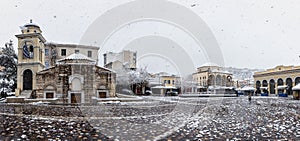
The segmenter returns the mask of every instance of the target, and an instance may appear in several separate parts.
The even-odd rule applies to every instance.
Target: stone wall
[[[59,98],[63,103],[62,99],[68,99],[68,92],[75,92],[84,93],[84,103],[90,103],[92,97],[97,97],[97,90],[107,90],[110,97],[115,97],[115,79],[116,75],[112,72],[103,68],[94,65],[86,64],[75,64],[71,65],[57,65],[54,67],[42,71],[37,74],[37,88],[36,90],[37,94],[37,98],[44,98],[44,91],[56,91],[56,98]],[[80,91],[76,88],[76,90],[72,90],[73,88],[79,86],[72,86],[72,82],[73,78],[80,78],[81,82]],[[48,89],[50,85],[52,89]]]

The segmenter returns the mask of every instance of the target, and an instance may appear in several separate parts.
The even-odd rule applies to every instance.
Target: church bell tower
[[[17,76],[17,83],[16,96],[21,95],[21,94],[28,97],[29,93],[36,89],[36,73],[40,71],[45,68],[45,66],[44,62],[45,56],[44,52],[45,48],[44,45],[46,41],[44,37],[42,36],[40,28],[37,24],[32,23],[32,20],[30,20],[30,23],[26,24],[25,25],[20,27],[21,29],[21,34],[15,35],[18,39],[18,55]]]

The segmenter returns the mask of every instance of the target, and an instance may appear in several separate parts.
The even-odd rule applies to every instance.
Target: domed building
[[[197,92],[202,92],[206,91],[209,87],[233,87],[232,74],[227,71],[222,67],[221,67],[214,63],[206,63],[204,64],[198,68],[196,73],[193,73],[193,81],[196,82],[197,86]]]
[[[95,98],[115,97],[115,73],[108,69],[97,66],[98,60],[98,48],[99,47],[67,44],[58,44],[46,42],[46,40],[43,36],[40,27],[30,21],[31,22],[21,27],[21,34],[15,35],[18,39],[18,63],[16,96],[24,97],[25,101],[35,101],[35,99],[41,101],[52,101],[58,103],[90,103]]]

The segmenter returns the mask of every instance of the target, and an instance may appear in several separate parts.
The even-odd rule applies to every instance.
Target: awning
[[[291,89],[294,91],[299,91],[300,89],[300,83],[298,84]]]
[[[269,88],[267,87],[260,87],[260,89],[264,89],[267,90]]]
[[[246,86],[241,89],[243,91],[253,91],[257,90],[253,87]]]
[[[279,90],[286,89],[288,87],[285,85],[281,85],[283,86],[278,86],[277,89]]]

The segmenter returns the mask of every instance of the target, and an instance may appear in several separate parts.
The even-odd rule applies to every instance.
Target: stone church
[[[40,28],[37,24],[33,24],[31,20],[31,22],[21,27],[21,34],[17,35],[18,41],[18,63],[16,96],[25,97],[25,101],[35,100],[50,101],[57,103],[89,103],[93,102],[93,99],[102,98],[115,97],[115,84],[116,74],[109,69],[97,66],[98,60],[98,47],[78,45],[49,43],[46,40],[43,36]]]

